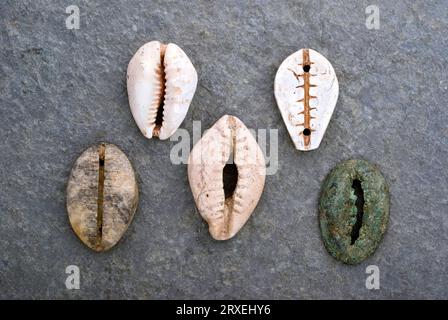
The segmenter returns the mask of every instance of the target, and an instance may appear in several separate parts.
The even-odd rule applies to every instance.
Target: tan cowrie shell
[[[189,157],[188,170],[188,177],[193,196],[201,216],[206,220],[209,226],[209,232],[215,240],[226,240],[232,238],[244,225],[254,210],[261,196],[265,181],[266,168],[264,156],[254,137],[247,128],[237,117],[226,115],[221,118],[208,130],[194,147]],[[237,178],[236,187],[226,199],[224,190],[223,171],[229,159],[233,159],[237,169]]]
[[[277,103],[289,133],[295,145],[296,149],[304,151],[312,150],[318,148],[324,135],[337,101],[339,89],[338,82],[334,69],[328,60],[322,55],[311,49],[301,49],[285,59],[278,69],[275,79],[274,90]]]
[[[138,204],[138,189],[133,168],[125,154],[115,144],[101,143],[85,150],[79,157],[72,168],[67,188],[67,209],[71,225],[74,231],[83,243],[95,251],[104,251],[109,249],[117,243],[127,229],[132,220]]]
[[[162,140],[169,138],[178,128],[184,119],[195,92],[197,84],[197,73],[192,63],[183,50],[176,45],[171,43],[167,45],[163,44],[158,41],[152,41],[140,47],[130,61],[127,71],[127,86],[129,102],[133,117],[144,136],[148,138],[157,137]]]

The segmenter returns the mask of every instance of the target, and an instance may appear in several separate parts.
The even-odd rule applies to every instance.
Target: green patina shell
[[[319,204],[319,223],[325,247],[332,256],[341,261],[348,264],[358,264],[373,253],[378,246],[387,227],[388,222],[390,201],[388,187],[382,174],[373,164],[363,160],[348,160],[337,165],[326,178],[323,184]]]

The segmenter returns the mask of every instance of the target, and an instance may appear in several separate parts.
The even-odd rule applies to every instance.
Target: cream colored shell
[[[296,148],[303,151],[312,150],[318,148],[324,135],[337,101],[339,89],[338,82],[334,69],[328,60],[322,55],[311,49],[301,49],[285,59],[278,69],[275,79],[274,90],[277,103],[287,128]],[[311,68],[306,72],[304,68],[307,65]]]
[[[162,140],[169,138],[178,128],[186,116],[197,86],[197,73],[192,63],[183,50],[175,44],[164,45],[158,41],[152,41],[139,48],[129,63],[127,71],[127,86],[129,102],[132,114],[139,128],[145,137],[150,138],[156,136]],[[158,107],[163,104],[163,121],[160,127],[156,122]]]
[[[247,128],[237,117],[226,115],[221,118],[204,134],[202,138],[194,147],[189,157],[188,170],[188,177],[193,196],[201,216],[209,223],[209,232],[215,240],[224,240],[232,238],[244,225],[254,210],[261,196],[264,187],[266,170],[264,156],[255,139]],[[238,171],[238,177],[237,184],[232,196],[226,199],[223,187],[223,169],[227,162],[232,156]]]

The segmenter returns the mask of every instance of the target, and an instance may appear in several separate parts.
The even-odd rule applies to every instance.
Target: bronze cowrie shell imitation
[[[364,160],[346,160],[333,168],[324,181],[319,202],[319,222],[324,244],[329,253],[338,260],[348,264],[358,264],[374,253],[380,243],[387,228],[389,216],[390,204],[389,188],[385,179],[379,170],[378,167]]]
[[[247,128],[237,117],[226,115],[221,118],[208,130],[194,147],[190,155],[188,165],[188,177],[193,196],[200,214],[209,226],[209,232],[215,240],[226,240],[232,238],[244,225],[256,207],[263,191],[265,180],[266,168],[264,156],[254,137]],[[230,183],[225,181],[227,168],[233,168],[236,182],[229,186]],[[229,160],[233,160],[233,164],[227,164]]]

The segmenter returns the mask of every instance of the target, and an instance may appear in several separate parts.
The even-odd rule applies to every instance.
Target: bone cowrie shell
[[[301,49],[285,59],[278,69],[275,79],[274,90],[277,103],[289,133],[295,145],[296,149],[304,151],[312,150],[318,148],[324,135],[337,101],[339,89],[338,81],[334,70],[329,61],[321,54],[311,49]]]
[[[167,45],[163,44],[158,41],[152,41],[140,47],[130,61],[127,71],[127,86],[129,102],[132,114],[143,135],[148,138],[157,137],[162,140],[169,138],[178,128],[184,119],[195,92],[197,84],[197,73],[192,63],[183,50],[176,45],[171,43]]]
[[[237,117],[226,115],[221,118],[208,130],[194,147],[189,157],[188,170],[188,177],[194,199],[200,214],[209,226],[209,232],[215,240],[226,240],[232,238],[244,225],[254,210],[261,196],[265,181],[266,168],[264,156],[254,137],[247,128]],[[223,171],[230,158],[237,167],[237,182],[232,194],[226,198],[224,190]]]

